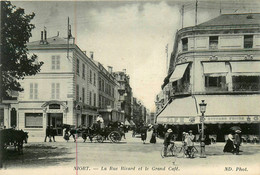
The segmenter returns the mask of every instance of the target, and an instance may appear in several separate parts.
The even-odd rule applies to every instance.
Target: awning
[[[260,75],[260,62],[258,61],[252,61],[248,62],[249,61],[245,62],[230,62],[232,69],[232,75],[246,75],[251,76],[256,75]]]
[[[184,98],[174,99],[171,103],[167,105],[167,106],[157,117],[157,123],[160,124],[170,124],[181,125],[188,124],[186,125],[193,124],[198,124],[199,122],[199,118],[196,106],[196,102],[194,98],[190,97],[186,97]]]
[[[178,65],[176,66],[174,71],[170,78],[170,82],[173,82],[178,80],[182,78],[187,67],[189,63],[185,63],[185,64]]]
[[[225,75],[228,72],[225,65],[225,62],[204,62],[203,64],[204,74],[208,74],[210,76],[220,76],[221,74]]]
[[[197,106],[199,110],[199,103],[201,103],[201,100],[205,100],[205,103],[207,103],[205,115],[205,123],[259,123],[260,121],[260,95],[196,95],[195,97],[197,101]]]

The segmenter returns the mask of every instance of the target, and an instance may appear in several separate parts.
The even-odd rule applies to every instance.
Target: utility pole
[[[222,13],[221,4],[221,0],[220,3],[220,16]]]
[[[182,27],[183,29],[184,19],[184,5],[182,5],[181,15],[182,17]]]
[[[69,43],[71,36],[72,38],[71,31],[71,26],[69,21],[69,17],[68,16],[68,21],[67,28],[68,26],[67,31],[68,29],[67,33],[68,31],[67,36],[67,59],[70,60],[69,57]]]
[[[197,12],[198,4],[198,0],[196,0],[195,13],[195,25],[197,25]]]
[[[168,42],[165,49],[166,55],[166,75],[168,75]]]

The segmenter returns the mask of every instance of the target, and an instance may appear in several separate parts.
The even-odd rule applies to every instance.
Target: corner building
[[[192,27],[183,28],[176,33],[174,46],[170,62],[168,75],[164,81],[163,87],[169,86],[170,100],[168,104],[157,116],[157,123],[173,125],[175,131],[180,139],[180,133],[191,129],[197,134],[201,115],[199,105],[203,99],[207,105],[205,116],[206,134],[215,135],[218,141],[224,141],[231,126],[240,126],[242,130],[242,135],[249,136],[259,137],[260,109],[260,26],[260,14],[254,13],[248,14],[224,14],[206,22]]]
[[[68,41],[58,36],[47,38],[46,39],[47,33],[45,30],[45,37],[38,41],[28,43],[29,54],[36,54],[38,57],[38,61],[43,61],[44,63],[39,73],[34,76],[28,76],[20,83],[25,90],[19,94],[18,124],[18,128],[29,132],[32,137],[45,135],[45,129],[48,125],[52,125],[57,132],[58,137],[62,135],[62,125],[67,124],[77,126],[82,125],[91,126],[98,114],[97,112],[98,102],[98,68],[93,60],[93,53],[89,58],[71,39],[68,44]]]

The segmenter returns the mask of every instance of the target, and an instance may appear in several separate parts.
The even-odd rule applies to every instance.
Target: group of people
[[[53,141],[56,142],[55,139],[56,134],[57,134],[55,129],[54,129],[52,125],[51,126],[47,126],[45,134],[45,137],[44,142],[46,142],[46,139],[49,138],[49,142],[52,142],[52,139],[50,138],[53,138]]]
[[[188,133],[184,132],[183,133],[182,138],[183,148],[184,154],[189,156],[190,158],[191,156],[191,151],[194,146],[195,137],[192,132],[192,130],[191,129]],[[163,141],[164,147],[164,156],[167,156],[167,150],[169,146],[170,145],[174,145],[174,141],[175,141],[174,135],[172,129],[168,129],[166,133],[165,132],[164,143]]]
[[[224,147],[223,153],[224,152],[228,152],[238,155],[239,153],[239,149],[241,142],[240,136],[238,135],[242,132],[240,130],[236,130],[235,133],[234,132],[232,136],[231,132],[228,136],[228,138],[225,146]]]

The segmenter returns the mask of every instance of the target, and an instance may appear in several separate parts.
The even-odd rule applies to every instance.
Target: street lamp
[[[202,115],[201,114],[201,118],[200,120],[202,125],[201,130],[201,140],[200,144],[201,148],[201,153],[200,157],[202,158],[206,158],[205,150],[205,146],[204,131],[204,122],[205,118],[204,117],[204,113],[206,112],[206,108],[207,104],[203,102],[206,100],[201,100],[203,101],[199,104],[200,108],[200,111]]]

